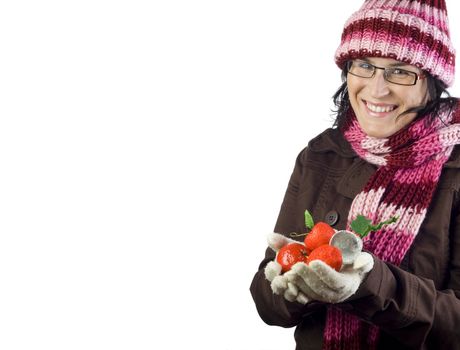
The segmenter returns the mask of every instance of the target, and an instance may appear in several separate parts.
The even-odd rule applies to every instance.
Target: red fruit
[[[328,245],[322,245],[311,252],[307,260],[307,264],[314,260],[320,260],[324,262],[328,265],[333,268],[337,271],[340,271],[342,264],[342,255],[340,250],[336,247]]]
[[[291,269],[294,264],[298,262],[306,262],[308,256],[306,247],[300,243],[291,243],[282,247],[278,252],[277,259],[276,257],[277,262],[281,265],[283,273]]]
[[[331,226],[326,223],[322,222],[317,222],[313,227],[307,235],[304,240],[304,242],[308,252],[312,252],[312,251],[320,246],[329,244],[330,239],[334,235],[335,231]]]

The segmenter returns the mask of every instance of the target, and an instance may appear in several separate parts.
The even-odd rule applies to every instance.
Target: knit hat
[[[336,52],[335,57],[336,63],[342,70],[348,60],[365,57],[377,57],[392,58],[416,66],[441,80],[448,86],[453,85],[455,66],[455,52],[450,39],[446,5],[444,0],[366,0],[361,8],[351,16],[345,24],[341,39],[341,43]]]

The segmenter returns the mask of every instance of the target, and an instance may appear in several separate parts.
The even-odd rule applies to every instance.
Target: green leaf
[[[366,217],[362,215],[358,215],[352,222],[350,226],[353,231],[361,236],[362,238],[367,235],[370,231],[371,220],[367,219]]]
[[[312,229],[314,225],[314,221],[312,216],[308,210],[305,210],[304,216],[305,220],[305,226],[310,229]]]
[[[396,216],[393,217],[376,225],[372,225],[371,220],[367,218],[362,215],[358,215],[352,222],[350,226],[353,231],[361,236],[361,238],[364,238],[369,232],[376,231],[380,229],[385,225],[390,224],[396,222],[399,218]]]

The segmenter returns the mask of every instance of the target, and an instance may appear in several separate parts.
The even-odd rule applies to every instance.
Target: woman
[[[346,23],[335,59],[342,71],[344,82],[333,98],[338,108],[335,128],[327,130],[312,140],[297,158],[275,228],[285,238],[272,241],[251,285],[251,292],[261,318],[268,324],[289,327],[296,326],[295,337],[298,349],[460,349],[460,175],[460,110],[457,99],[442,96],[453,82],[455,57],[449,34],[445,1],[398,1],[368,0]],[[309,210],[317,221],[325,221],[337,229],[350,229],[351,221],[361,214],[378,223],[397,215],[397,222],[382,228],[365,237],[361,263],[338,273],[319,261],[309,265],[299,264],[283,275],[274,259],[278,248],[290,242],[290,232],[305,233],[304,210]]]

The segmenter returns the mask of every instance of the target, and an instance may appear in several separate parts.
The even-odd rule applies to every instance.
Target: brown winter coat
[[[359,317],[366,322],[377,325],[382,329],[378,349],[460,349],[460,147],[456,146],[450,159],[445,165],[438,185],[424,222],[413,244],[399,267],[384,262],[376,258],[374,267],[355,294],[348,300],[336,306]],[[307,148],[299,154],[291,177],[274,231],[286,235],[292,232],[305,232],[303,212],[308,209],[317,221],[338,221],[332,226],[337,229],[345,229],[348,212],[353,199],[377,168],[358,157],[337,129],[328,129],[310,142]],[[269,283],[264,276],[264,266],[276,256],[272,249],[266,249],[266,255],[253,279],[250,290],[260,316],[267,324],[288,327],[296,326],[295,337],[298,350],[321,349],[325,318],[326,304],[315,302],[304,305],[288,302],[282,297],[273,294]]]

